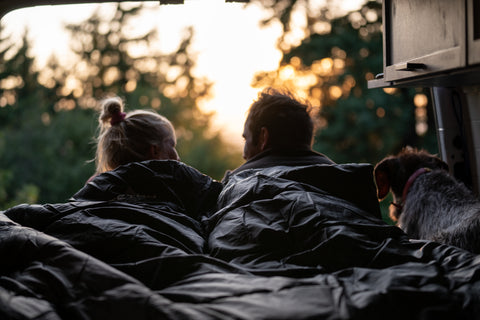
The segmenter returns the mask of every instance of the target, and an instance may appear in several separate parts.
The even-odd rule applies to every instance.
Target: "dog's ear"
[[[426,160],[427,163],[426,164],[429,168],[434,169],[439,169],[444,170],[448,172],[449,171],[449,167],[448,164],[439,157],[436,155],[430,155]]]
[[[446,162],[442,161],[442,166],[441,164],[442,169],[448,172],[449,172],[449,166]]]
[[[449,172],[449,165],[444,161],[440,159],[439,160],[439,167],[444,170],[448,172]]]
[[[377,198],[382,201],[388,194],[390,190],[389,163],[390,159],[384,159],[375,166],[374,171],[374,177],[377,188]]]

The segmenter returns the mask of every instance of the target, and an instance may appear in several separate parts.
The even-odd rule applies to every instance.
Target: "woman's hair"
[[[97,138],[97,147],[95,160],[97,173],[101,173],[107,171],[112,170],[121,165],[132,162],[148,160],[149,149],[153,144],[163,149],[166,138],[171,138],[175,141],[175,133],[172,125],[168,119],[152,111],[140,110],[124,113],[124,102],[118,97],[106,98],[101,104],[102,108],[99,117],[99,134]]]

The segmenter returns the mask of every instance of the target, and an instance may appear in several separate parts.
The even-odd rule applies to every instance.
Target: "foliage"
[[[84,110],[75,110],[68,113],[54,111],[54,93],[56,88],[48,88],[38,83],[38,73],[34,68],[34,59],[28,56],[30,48],[26,33],[23,38],[21,46],[15,51],[9,46],[7,51],[3,51],[2,60],[2,72],[0,76],[3,80],[0,92],[0,120],[1,125],[0,162],[0,203],[1,207],[8,207],[20,202],[55,201],[65,201],[81,186],[92,169],[82,164],[88,159],[90,148],[85,143],[85,137],[89,137],[92,133],[88,125],[92,118],[92,113]],[[10,53],[10,58],[5,58]]]
[[[221,179],[225,171],[239,165],[240,155],[231,153],[219,134],[210,130],[210,115],[203,112],[197,107],[198,99],[208,96],[211,83],[206,79],[193,76],[195,55],[189,50],[193,36],[193,29],[187,30],[176,51],[170,54],[135,55],[132,51],[133,45],[148,47],[150,42],[155,38],[155,32],[151,31],[139,36],[129,36],[125,30],[131,20],[141,12],[142,6],[125,8],[119,3],[111,19],[97,12],[80,24],[66,26],[72,37],[72,47],[78,56],[77,64],[67,67],[62,66],[54,56],[41,71],[35,69],[35,58],[29,56],[30,44],[27,32],[18,47],[7,37],[0,39],[0,152],[0,208],[7,208],[22,202],[35,203],[64,202],[80,188],[94,171],[93,159],[95,146],[93,139],[97,125],[97,101],[107,96],[118,95],[126,100],[127,110],[139,108],[154,109],[171,119],[177,130],[179,154],[184,162],[217,179]]]
[[[429,93],[421,88],[397,89],[368,89],[367,82],[383,69],[383,57],[381,23],[381,4],[378,0],[365,2],[359,10],[333,17],[333,12],[326,6],[315,10],[311,9],[312,0],[274,0],[269,2],[272,14],[264,23],[277,19],[283,23],[285,33],[278,44],[283,51],[283,59],[278,69],[272,72],[259,73],[254,80],[254,85],[260,87],[269,85],[287,87],[312,103],[316,108],[315,117],[319,129],[315,138],[314,149],[326,154],[338,163],[361,162],[376,163],[387,155],[396,153],[403,147],[407,145],[426,149],[433,153],[437,153],[437,147],[434,118]],[[303,7],[307,25],[305,31],[306,36],[298,46],[289,44],[286,34],[295,26],[292,20],[292,12]],[[381,203],[385,220],[389,220],[386,216],[386,203]],[[420,102],[413,103],[416,98]]]
[[[197,101],[209,95],[211,83],[206,79],[194,77],[195,55],[190,48],[194,36],[193,29],[187,29],[174,53],[155,53],[144,56],[134,53],[133,46],[149,48],[157,33],[151,31],[138,35],[131,35],[126,31],[142,11],[142,6],[123,6],[119,4],[111,17],[97,12],[84,22],[65,26],[72,36],[72,49],[78,54],[78,62],[66,69],[53,57],[41,71],[34,69],[35,59],[29,56],[30,45],[26,33],[18,48],[8,37],[0,39],[0,206],[7,207],[19,202],[51,202],[64,201],[83,185],[93,171],[94,146],[91,142],[96,130],[96,107],[98,100],[110,95],[118,95],[124,98],[128,109],[143,108],[154,109],[172,120],[177,130],[179,154],[184,162],[220,180],[225,170],[238,166],[240,155],[230,153],[218,133],[210,131],[210,115],[203,112],[197,107]],[[387,154],[394,153],[407,144],[425,148],[431,152],[436,152],[436,142],[430,102],[420,108],[414,106],[413,100],[416,96],[429,94],[420,89],[367,89],[367,82],[382,70],[382,49],[380,4],[375,1],[366,2],[359,11],[335,16],[329,6],[314,8],[311,0],[256,0],[272,13],[263,23],[278,19],[284,25],[284,33],[279,40],[279,46],[285,54],[277,71],[259,73],[253,83],[259,87],[269,85],[289,87],[312,102],[317,108],[316,119],[319,128],[313,148],[325,153],[337,162],[375,162]],[[305,36],[301,43],[289,42],[289,34],[296,27],[292,19],[293,12],[302,8],[305,15]],[[425,119],[425,110],[428,127],[426,133],[416,131],[416,126]]]
[[[170,54],[151,53],[147,56],[137,56],[131,53],[132,46],[142,46],[149,48],[151,40],[155,39],[156,33],[151,31],[139,36],[128,35],[126,31],[130,21],[142,11],[142,5],[126,8],[118,4],[112,21],[102,18],[98,12],[94,14],[86,21],[76,25],[66,25],[71,34],[75,51],[80,57],[78,69],[91,71],[86,73],[76,72],[77,82],[82,85],[81,96],[77,100],[81,107],[93,107],[98,100],[110,95],[118,95],[125,99],[127,106],[131,109],[142,108],[155,109],[172,121],[176,129],[178,141],[178,151],[182,161],[217,179],[221,178],[226,170],[238,165],[239,155],[227,152],[227,146],[218,133],[210,132],[210,114],[201,111],[197,105],[198,100],[208,96],[211,84],[207,79],[194,77],[195,56],[190,50],[192,40],[194,35],[193,28],[188,28],[176,51]],[[103,31],[105,25],[113,26],[107,32]],[[203,156],[209,154],[208,159]]]
[[[307,37],[298,45],[285,50],[282,62],[277,71],[258,74],[254,82],[257,86],[271,85],[288,87],[301,95],[317,106],[316,120],[320,129],[317,133],[314,148],[325,153],[338,162],[366,162],[375,163],[387,154],[396,153],[406,144],[426,149],[435,153],[437,149],[433,118],[430,103],[426,106],[416,107],[413,102],[416,95],[425,96],[429,93],[421,89],[367,89],[367,81],[374,79],[374,75],[383,69],[381,21],[381,4],[376,1],[369,1],[364,4],[360,10],[342,15],[329,21],[325,18],[330,15],[324,10],[317,15],[307,10],[308,18]],[[278,14],[283,23],[291,23],[284,15],[292,10],[283,9]],[[419,124],[424,124],[426,118],[429,130],[419,133],[415,130]],[[290,0],[289,5],[294,6],[301,1]],[[285,1],[273,1],[278,7],[281,3],[285,6]],[[418,113],[429,112],[420,119]],[[322,23],[323,29],[317,26]]]

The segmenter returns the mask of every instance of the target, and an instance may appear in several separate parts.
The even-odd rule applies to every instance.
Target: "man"
[[[313,185],[336,197],[344,199],[372,213],[376,216],[380,216],[376,190],[373,180],[373,167],[367,164],[359,165],[354,164],[338,165],[326,156],[312,150],[314,127],[313,121],[309,113],[310,107],[307,102],[302,103],[289,92],[268,88],[259,94],[258,99],[250,106],[244,128],[243,136],[245,140],[243,155],[246,162],[235,170],[227,173],[222,181],[224,185],[228,184],[232,177],[240,173],[235,181],[251,175],[245,170],[252,169],[252,174],[256,174],[262,169],[275,167],[279,168],[276,172],[289,171],[288,179],[292,179]],[[297,170],[293,173],[294,166]]]
[[[312,150],[314,123],[309,113],[310,106],[295,99],[291,93],[280,91],[272,88],[268,88],[259,94],[259,98],[250,107],[244,127],[243,135],[245,142],[243,156],[246,162],[230,174],[234,174],[247,169],[268,167],[282,165],[298,166],[316,164],[334,164],[334,162],[326,156]]]
[[[262,274],[275,275],[284,274],[301,276],[314,270],[338,270],[339,266],[347,267],[367,265],[376,258],[362,251],[360,241],[376,247],[387,238],[382,231],[388,229],[382,221],[373,178],[373,167],[368,164],[336,164],[326,156],[311,150],[314,128],[309,112],[309,106],[294,98],[291,94],[269,88],[259,94],[258,98],[250,107],[244,127],[243,135],[245,142],[243,155],[246,162],[224,177],[222,190],[217,199],[217,210],[201,218],[207,235],[207,250],[215,258],[242,266],[246,270],[261,270]],[[365,226],[369,223],[375,223],[372,228]],[[402,232],[396,228],[397,235]]]

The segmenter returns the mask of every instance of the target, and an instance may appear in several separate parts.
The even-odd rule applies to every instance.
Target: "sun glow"
[[[192,1],[186,0],[184,5],[172,5],[158,6],[158,3],[144,2],[147,8],[141,18],[141,23],[132,23],[129,29],[132,34],[142,34],[156,27],[158,39],[153,45],[153,49],[163,52],[170,52],[176,49],[186,27],[194,26],[194,41],[192,47],[196,60],[195,76],[206,77],[214,83],[211,97],[200,102],[200,107],[207,112],[214,112],[213,121],[213,128],[222,132],[226,139],[239,149],[243,141],[241,135],[246,111],[261,89],[249,86],[256,71],[276,70],[282,55],[276,47],[276,42],[283,30],[278,22],[262,29],[258,23],[265,17],[265,10],[256,4],[245,7],[242,3],[227,3],[223,0],[212,0]],[[115,4],[83,4],[77,5],[42,6],[13,11],[1,19],[5,29],[1,31],[19,38],[27,26],[39,70],[47,62],[53,53],[60,62],[65,65],[72,64],[74,56],[70,50],[70,41],[62,25],[66,23],[77,23],[86,19],[97,9],[103,15],[111,15]],[[173,96],[177,93],[188,94],[181,79],[174,84],[163,88],[165,96]],[[140,69],[153,70],[157,68],[168,69],[168,78],[175,79],[175,70],[168,65],[160,64],[152,60],[148,66],[146,61]],[[111,67],[101,80],[110,82],[118,76],[114,61],[101,61]],[[137,56],[148,55],[146,46],[140,45],[128,49],[131,54]],[[136,78],[134,74],[125,85],[125,90],[130,93],[136,89]],[[56,107],[60,109],[68,109],[72,107],[68,102],[60,100]],[[41,75],[42,82],[47,85],[52,75]],[[67,90],[78,96],[78,91],[69,84]],[[12,80],[8,79],[1,84],[6,87],[11,85]],[[159,108],[161,104],[152,100],[151,105]],[[96,59],[93,52],[91,59]],[[177,56],[177,60],[183,57]]]
[[[185,4],[159,6],[157,2],[144,2],[146,9],[137,22],[129,25],[129,32],[135,35],[145,34],[154,27],[159,35],[152,48],[166,53],[174,51],[188,26],[194,26],[194,41],[191,48],[196,59],[195,76],[208,78],[213,84],[210,97],[199,102],[200,107],[205,111],[214,113],[213,120],[214,129],[222,132],[225,138],[240,150],[243,141],[241,135],[247,110],[262,88],[252,88],[251,84],[256,72],[268,72],[278,69],[282,54],[276,47],[277,41],[282,34],[282,26],[278,21],[262,28],[259,23],[267,16],[265,9],[256,4],[228,3],[224,0],[185,0]],[[69,35],[63,29],[64,23],[78,23],[89,18],[96,9],[102,17],[112,15],[115,4],[80,4],[74,5],[40,6],[13,11],[2,18],[4,28],[1,32],[19,38],[27,26],[39,70],[46,64],[53,52],[62,65],[73,64],[73,55],[69,47],[70,43]],[[321,77],[344,68],[345,51],[338,49],[333,58],[326,58],[313,62],[312,69],[313,73],[299,72],[298,68],[302,63],[299,58],[293,57],[288,65],[283,67],[279,72],[280,79],[294,83],[300,96],[306,96],[310,85],[322,83]],[[290,44],[299,43],[305,35],[302,28],[306,22],[301,12],[294,15],[292,31],[288,36]],[[175,79],[175,70],[164,61],[160,62],[153,60],[144,60],[138,68],[142,70],[168,70],[170,79]],[[165,96],[174,96],[179,92],[187,94],[184,83],[180,78],[174,84],[161,87]],[[90,98],[81,98],[83,92],[72,84],[66,88],[76,96],[82,105],[89,106],[95,105],[95,101]],[[333,87],[329,93],[335,97],[341,96],[342,92],[346,92],[355,85],[349,80],[339,87]],[[127,75],[126,92],[132,92],[137,88],[138,74]],[[136,56],[148,55],[145,44],[129,48],[130,53]],[[103,80],[109,82],[116,77],[115,61],[102,61],[112,67]],[[319,105],[323,92],[314,89],[310,95],[313,105]],[[361,1],[341,1],[344,10],[355,10]],[[144,103],[161,111],[161,100],[155,98]],[[56,108],[67,109],[72,107],[69,101],[59,101]],[[48,86],[52,75],[41,75],[40,80]],[[330,24],[320,24],[315,27],[327,32]],[[324,0],[311,1],[320,7],[328,2]],[[105,33],[110,28],[120,26],[104,25]],[[176,58],[178,63],[185,58],[178,54]],[[98,78],[95,85],[99,85],[102,79]],[[81,72],[82,66],[76,65],[77,69]],[[5,82],[1,85],[8,87],[9,83]],[[0,106],[6,102],[0,100]],[[93,52],[91,59],[96,59]]]

